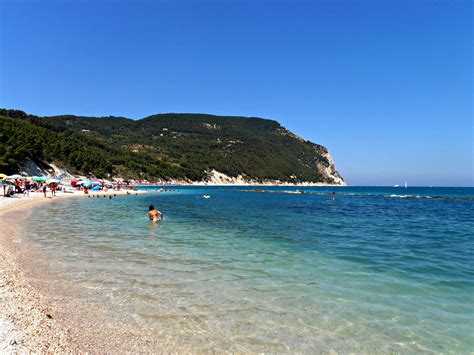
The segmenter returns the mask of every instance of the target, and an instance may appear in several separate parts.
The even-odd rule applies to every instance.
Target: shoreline
[[[60,193],[55,197],[49,196],[45,198],[42,193],[30,193],[30,197],[0,197],[0,255],[0,352],[52,352],[91,351],[95,349],[95,344],[90,344],[86,347],[80,346],[73,331],[74,326],[73,322],[68,324],[69,319],[57,315],[62,313],[61,306],[56,304],[35,285],[33,280],[20,260],[23,256],[23,262],[28,262],[14,239],[20,237],[23,224],[33,207],[70,198],[92,197],[97,195],[114,196],[135,195],[148,193],[144,191],[118,191],[111,190],[87,195],[82,192]],[[23,244],[20,248],[26,248]]]
[[[219,183],[207,182],[195,182],[191,183],[178,183],[172,185],[181,186],[234,186],[238,187],[240,186],[271,187],[344,187],[348,185],[337,184],[317,183],[303,182],[305,183],[275,183],[271,182],[267,183],[252,183],[254,182],[246,183],[223,183],[217,182]]]
[[[208,186],[209,187],[337,187],[347,187],[347,185],[337,184],[313,183],[300,183],[298,184],[284,183],[224,183],[195,182],[190,183],[186,182],[173,182],[161,183],[158,182],[154,183],[147,183],[149,184],[139,183],[133,185],[139,187],[164,187],[183,186],[190,187],[188,186],[204,187]]]

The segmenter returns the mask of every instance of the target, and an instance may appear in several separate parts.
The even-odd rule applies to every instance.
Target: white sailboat
[[[406,180],[405,183],[405,188],[409,187],[408,186]]]

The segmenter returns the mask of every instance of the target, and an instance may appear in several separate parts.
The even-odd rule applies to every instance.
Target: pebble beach
[[[30,193],[29,198],[18,195],[8,198],[0,196],[0,256],[0,352],[55,352],[84,351],[88,347],[77,342],[71,334],[68,320],[57,316],[57,308],[53,307],[45,296],[35,288],[27,275],[17,262],[18,245],[14,240],[15,236],[21,235],[21,223],[31,210],[43,204],[55,203],[56,201],[71,198],[108,198],[121,195],[128,195],[132,198],[143,191],[122,191],[109,190],[94,194],[86,195],[81,191],[58,192],[54,198],[49,192],[46,199],[42,193]],[[95,344],[90,348],[96,348]]]

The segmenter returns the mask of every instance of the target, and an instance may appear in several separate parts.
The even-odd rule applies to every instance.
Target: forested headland
[[[136,120],[119,117],[84,117],[69,115],[49,117],[39,117],[17,110],[0,109],[0,171],[8,174],[17,172],[26,161],[32,161],[40,166],[52,163],[64,168],[74,174],[91,175],[98,177],[123,177],[128,179],[155,180],[175,179],[193,181],[205,181],[210,171],[215,170],[232,177],[242,176],[250,180],[261,182],[273,180],[293,183],[310,182],[335,183],[340,177],[335,169],[327,148],[298,137],[273,120],[250,117],[217,116],[204,114],[159,114]]]

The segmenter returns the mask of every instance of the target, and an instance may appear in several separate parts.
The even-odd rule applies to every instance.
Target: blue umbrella
[[[92,186],[92,182],[89,180],[85,180],[87,181],[82,181],[79,183],[78,184],[86,187],[90,187]]]

